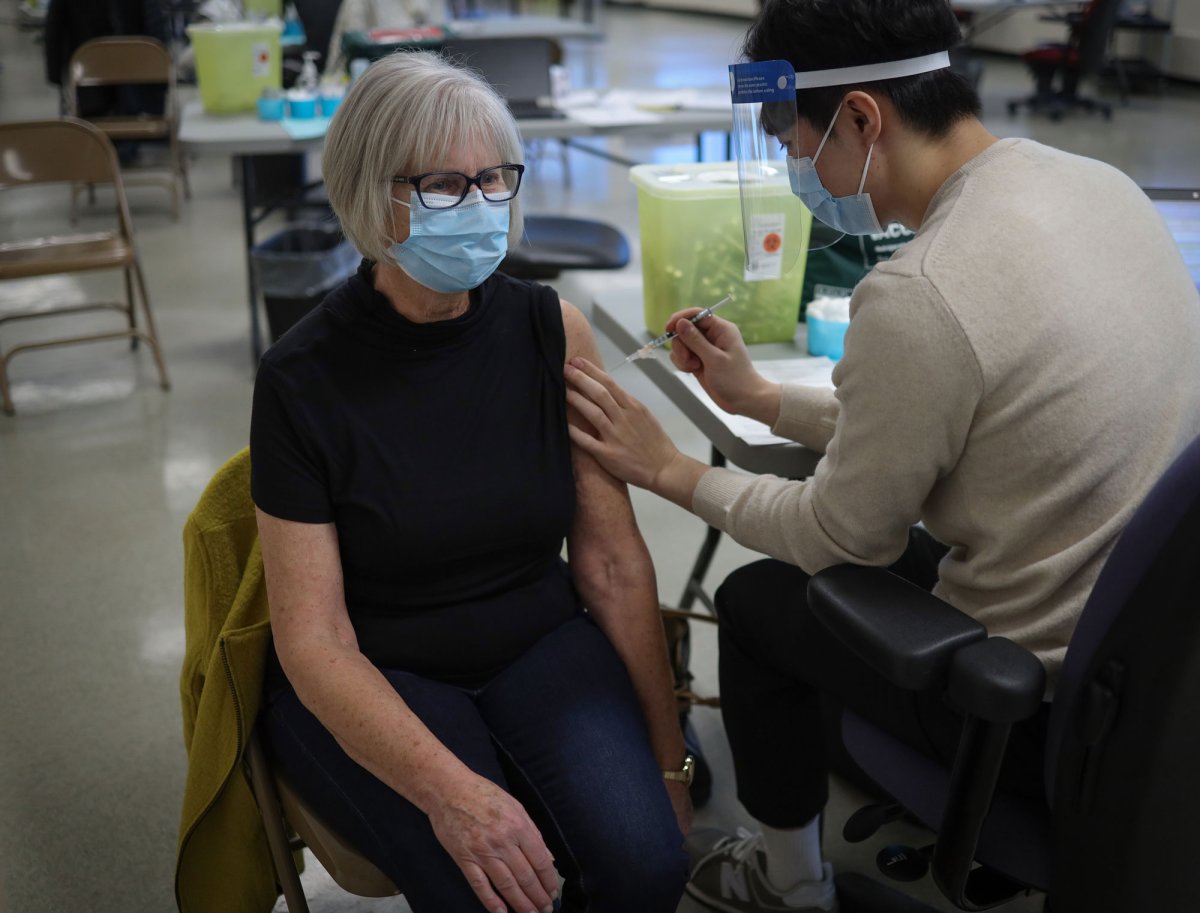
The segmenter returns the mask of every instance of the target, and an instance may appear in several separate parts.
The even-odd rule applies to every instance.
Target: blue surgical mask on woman
[[[391,253],[403,271],[417,282],[437,292],[450,293],[465,291],[477,287],[497,269],[507,253],[510,212],[510,202],[488,202],[477,189],[470,194],[458,205],[447,204],[453,208],[432,209],[393,198],[395,202],[410,208],[409,238],[391,247]],[[426,200],[435,195],[426,193]]]
[[[852,235],[881,234],[882,230],[869,193],[863,193],[874,144],[869,147],[858,190],[855,195],[835,197],[824,186],[817,173],[815,165],[833,129],[841,110],[840,104],[814,156],[799,158],[787,157],[791,190],[819,220],[839,231]]]

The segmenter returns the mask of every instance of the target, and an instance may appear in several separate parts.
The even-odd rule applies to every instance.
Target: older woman
[[[586,319],[552,290],[493,272],[520,233],[521,144],[504,102],[479,77],[430,55],[411,52],[377,62],[354,84],[332,123],[324,150],[325,185],[347,236],[365,256],[359,271],[265,354],[257,376],[251,437],[253,480],[277,663],[268,673],[265,716],[268,745],[292,784],[341,834],[395,880],[416,913],[551,910],[564,878],[562,910],[673,912],[687,876],[681,833],[690,825],[686,751],[676,719],[652,566],[634,521],[626,490],[569,440],[563,364],[572,357],[598,358]]]

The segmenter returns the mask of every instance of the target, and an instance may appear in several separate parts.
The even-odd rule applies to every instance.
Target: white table
[[[253,160],[256,156],[320,151],[323,145],[324,135],[294,140],[280,122],[263,122],[253,114],[218,116],[206,114],[198,98],[184,103],[178,138],[186,151],[198,155],[210,154],[231,156],[238,160],[241,172],[242,216],[245,244],[252,355],[257,362],[262,350],[262,334],[257,305],[258,291],[251,260],[255,228],[275,207],[267,205],[256,212]],[[521,119],[517,123],[523,139],[557,138],[566,141],[582,138],[610,136],[656,136],[682,134],[700,135],[708,131],[728,133],[731,127],[731,109],[714,105],[712,97],[705,97],[705,107],[652,112],[615,109],[606,117],[585,119],[583,111],[604,113],[602,95],[600,105],[585,109],[568,109],[562,118]],[[630,161],[584,146],[583,150],[629,166]]]
[[[633,362],[704,435],[712,445],[712,465],[723,466],[728,461],[752,473],[769,473],[787,478],[803,478],[811,475],[822,455],[795,443],[775,444],[753,444],[738,436],[702,401],[673,366],[665,349],[659,349],[652,357]],[[623,352],[633,352],[655,336],[645,326],[642,295],[637,291],[601,292],[593,301],[593,321],[598,331],[604,334]],[[679,609],[688,610],[697,598],[713,611],[712,601],[703,588],[703,582],[721,535],[719,530],[709,527],[679,600]],[[758,364],[778,359],[795,359],[807,356],[805,328],[798,323],[797,333],[791,342],[754,345],[749,347],[752,359]]]

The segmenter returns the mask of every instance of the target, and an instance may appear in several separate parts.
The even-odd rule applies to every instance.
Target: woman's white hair
[[[479,75],[429,52],[397,52],[372,64],[353,84],[331,121],[324,147],[322,168],[329,201],[348,240],[366,257],[377,262],[396,262],[391,254],[393,177],[441,169],[451,150],[468,144],[491,150],[496,163],[523,164],[522,147],[516,124],[505,102]],[[523,221],[518,197],[510,202],[509,247],[515,247],[523,235]]]

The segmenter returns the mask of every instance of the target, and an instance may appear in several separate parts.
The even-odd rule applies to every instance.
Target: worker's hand
[[[463,781],[461,788],[449,792],[429,816],[436,837],[453,859],[484,906],[495,913],[507,913],[509,906],[517,913],[549,913],[558,894],[558,881],[552,857],[540,833],[521,804],[516,799],[487,779],[473,775]]]
[[[674,313],[667,322],[667,329],[678,333],[671,347],[671,360],[680,371],[694,375],[715,403],[725,411],[754,418],[772,426],[778,418],[780,393],[779,386],[768,381],[755,370],[740,332],[735,324],[711,314],[694,325],[690,320],[701,309],[692,308]]]
[[[600,368],[585,359],[577,357],[565,366],[564,373],[568,382],[567,401],[589,423],[594,434],[571,424],[568,429],[574,443],[592,455],[610,474],[627,483],[653,490],[656,479],[679,453],[656,419],[642,403],[627,393]]]

